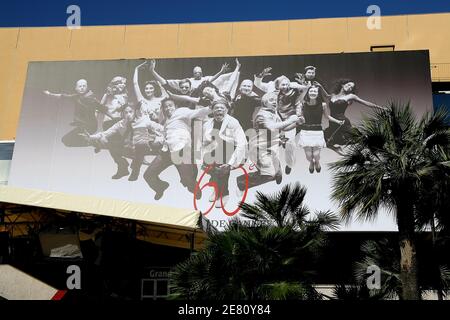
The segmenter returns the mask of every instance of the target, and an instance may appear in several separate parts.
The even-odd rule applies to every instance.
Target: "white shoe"
[[[216,195],[214,191],[210,196],[209,198],[209,202],[214,202],[216,198]]]

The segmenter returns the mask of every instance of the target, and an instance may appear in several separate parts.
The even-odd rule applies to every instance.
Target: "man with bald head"
[[[193,76],[194,80],[201,80],[203,78],[203,74],[202,69],[200,66],[196,66],[195,68],[194,66],[193,72]]]
[[[244,132],[248,130],[253,128],[253,124],[252,119],[254,114],[257,110],[261,103],[259,96],[253,91],[253,80],[246,79],[241,82],[238,93],[233,101],[232,106],[232,113],[233,117],[237,119],[240,123],[244,131]]]
[[[52,97],[68,99],[74,102],[74,120],[69,124],[75,128],[62,137],[63,144],[68,147],[78,147],[89,146],[89,144],[82,135],[86,133],[92,134],[96,132],[97,128],[97,123],[96,112],[107,114],[106,108],[100,104],[100,102],[96,99],[94,94],[88,87],[88,82],[84,79],[80,79],[76,82],[75,89],[75,93],[71,94],[59,93],[52,93],[45,89],[44,94]]]
[[[228,63],[224,63],[218,73],[212,76],[203,76],[203,72],[201,66],[195,66],[193,70],[193,77],[180,80],[169,80],[157,73],[155,69],[156,65],[156,60],[150,60],[149,69],[154,78],[167,90],[171,91],[179,95],[179,90],[183,91],[182,84],[188,82],[189,82],[189,89],[181,93],[185,95],[190,95],[192,91],[198,88],[204,81],[213,82],[222,75],[228,70]]]
[[[203,76],[203,72],[201,67],[199,66],[195,66],[193,70],[193,77],[188,79],[192,82],[191,83],[192,89],[194,90],[200,86],[204,81],[213,82],[221,75],[225,73],[228,69],[228,64],[224,63],[218,73],[212,76]]]

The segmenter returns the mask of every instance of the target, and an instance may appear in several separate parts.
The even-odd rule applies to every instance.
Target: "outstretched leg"
[[[147,168],[143,175],[144,179],[147,183],[151,189],[155,191],[154,199],[159,200],[163,195],[165,190],[169,187],[169,183],[160,179],[159,176],[160,173],[173,164],[171,160],[169,152],[163,152],[154,158],[154,159]]]
[[[150,153],[150,148],[148,144],[149,143],[139,143],[134,146],[134,157],[131,166],[132,171],[130,175],[128,180],[131,181],[135,181],[138,179],[140,172],[141,167],[143,163],[145,155]]]
[[[61,140],[63,144],[67,147],[86,147],[90,145],[89,143],[83,135],[86,131],[88,131],[81,127],[75,127],[75,128],[63,136]]]
[[[125,152],[126,151],[122,143],[118,141],[117,142],[113,142],[108,144],[108,147],[110,154],[114,161],[117,165],[117,172],[112,177],[112,179],[119,179],[130,174],[128,169],[129,165],[128,161],[124,158]]]
[[[295,145],[296,133],[296,129],[293,129],[286,132],[285,131],[285,136],[289,139],[286,143],[285,146],[285,156],[286,162],[285,173],[289,175],[292,169],[295,165],[295,159],[296,161],[295,154]]]

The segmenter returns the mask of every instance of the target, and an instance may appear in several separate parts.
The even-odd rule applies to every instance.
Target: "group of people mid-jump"
[[[115,76],[108,85],[101,99],[97,99],[85,79],[77,80],[73,94],[43,92],[49,96],[73,100],[75,108],[71,131],[63,136],[62,141],[66,147],[84,147],[93,146],[95,153],[106,148],[117,165],[117,171],[111,179],[119,179],[127,176],[129,181],[137,181],[147,155],[153,156],[142,176],[154,193],[154,199],[159,201],[170,184],[160,179],[160,174],[170,166],[175,166],[180,176],[180,183],[198,199],[202,196],[201,190],[196,188],[199,165],[204,170],[207,166],[211,182],[215,182],[223,201],[216,201],[216,208],[226,204],[229,194],[230,171],[250,161],[257,170],[236,178],[239,191],[273,181],[281,184],[283,173],[279,152],[284,151],[284,174],[290,174],[295,164],[295,152],[298,147],[303,148],[309,165],[309,173],[321,172],[320,153],[322,148],[327,147],[340,154],[347,141],[347,135],[352,126],[345,114],[348,106],[354,102],[373,108],[385,108],[360,98],[355,92],[355,82],[349,79],[339,79],[330,93],[316,78],[316,66],[306,66],[303,73],[296,73],[294,82],[284,75],[278,76],[274,81],[265,82],[264,78],[271,75],[272,68],[268,67],[250,79],[239,82],[241,63],[236,58],[236,68],[228,73],[229,66],[226,62],[215,75],[204,77],[201,66],[194,67],[192,77],[176,80],[167,79],[156,72],[156,60],[148,60],[134,67],[133,84],[136,101],[130,101],[127,88],[127,79],[122,76]],[[145,71],[150,80],[141,85],[139,79]],[[323,128],[322,118],[328,119],[329,127]],[[209,201],[213,201],[219,194],[214,194]]]

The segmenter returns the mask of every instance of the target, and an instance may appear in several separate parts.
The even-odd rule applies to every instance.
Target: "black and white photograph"
[[[307,187],[306,203],[314,209],[325,210],[336,206],[331,199],[331,173],[328,165],[339,159],[348,146],[347,138],[353,128],[374,112],[387,109],[392,101],[409,102],[417,117],[433,109],[428,51],[386,52],[276,56],[157,59],[45,62],[31,62],[28,67],[20,121],[9,182],[11,186],[93,196],[197,210],[220,229],[220,222],[239,216],[239,202],[254,202],[256,192],[271,193],[279,191],[284,185],[297,182]],[[344,228],[351,230],[370,229],[393,230],[394,225],[381,217],[373,223],[354,222]]]

